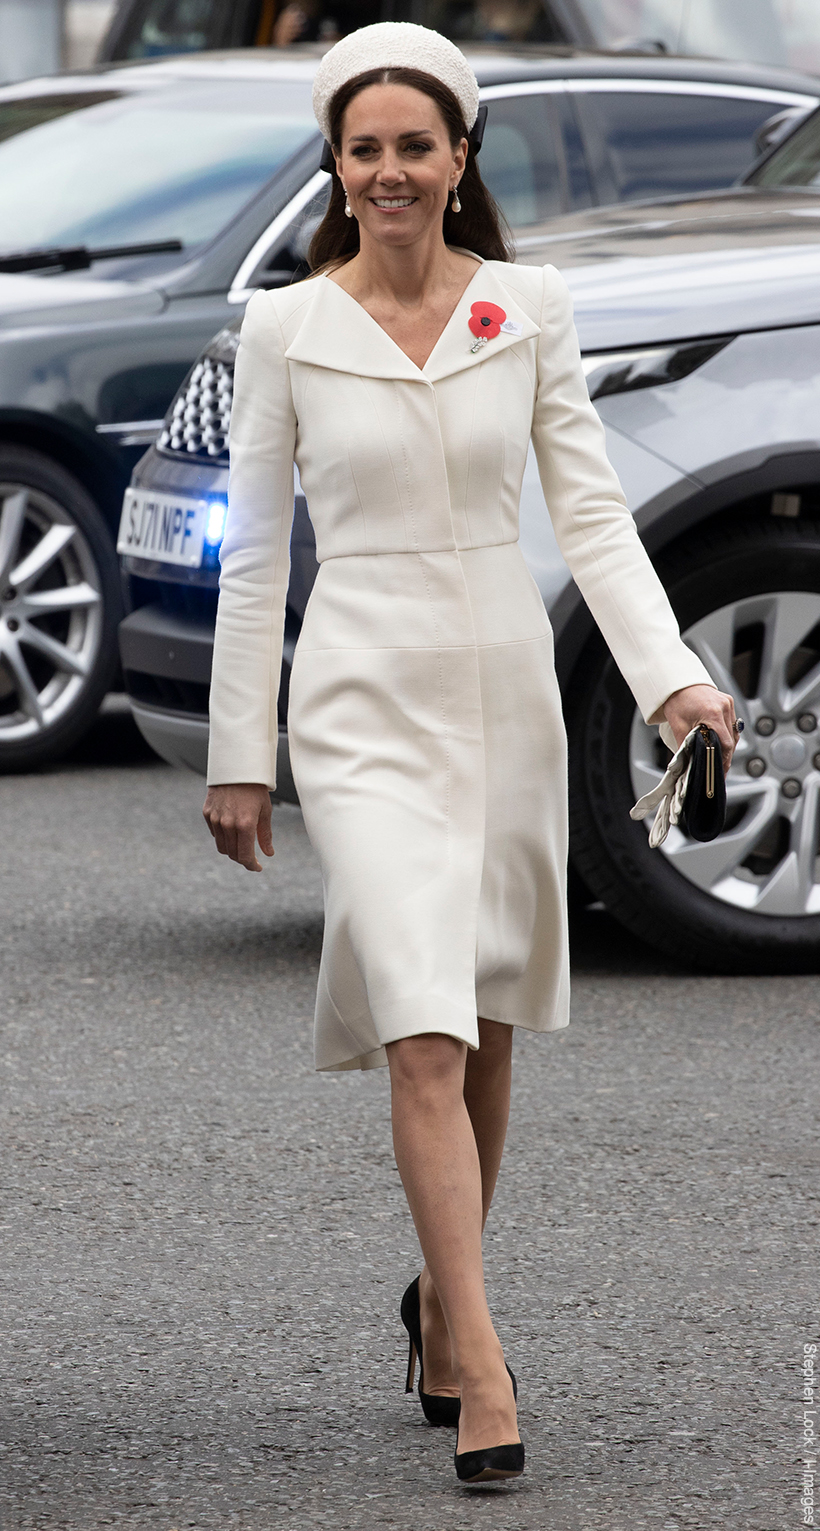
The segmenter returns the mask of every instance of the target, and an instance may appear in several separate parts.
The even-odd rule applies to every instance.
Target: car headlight
[[[214,496],[210,501],[204,539],[205,543],[211,547],[218,548],[222,542],[227,514],[227,499],[223,496]]]
[[[676,343],[648,348],[639,348],[610,353],[586,354],[581,358],[587,381],[590,399],[676,382],[688,376],[725,347],[735,337],[730,335],[704,340]]]

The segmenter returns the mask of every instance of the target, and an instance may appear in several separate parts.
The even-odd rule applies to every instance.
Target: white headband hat
[[[474,73],[461,51],[441,34],[423,26],[405,22],[384,22],[360,28],[340,40],[324,55],[314,78],[312,104],[319,127],[325,139],[330,140],[329,109],[334,96],[343,85],[364,72],[381,68],[412,68],[431,75],[449,88],[459,103],[468,132],[475,125],[479,106],[479,89]]]

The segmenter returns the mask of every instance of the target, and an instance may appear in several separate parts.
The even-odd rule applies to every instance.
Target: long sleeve
[[[293,512],[293,463],[296,421],[280,323],[269,295],[260,291],[248,303],[237,354],[230,436],[230,467],[227,522],[221,552],[221,576],[211,684],[208,783],[259,782],[275,788],[278,734],[277,707],[289,571],[289,546]]]
[[[544,267],[544,289],[538,359],[538,384],[532,438],[545,497],[561,552],[647,722],[660,722],[663,703],[677,689],[697,683],[713,684],[703,664],[683,642],[667,596],[640,539],[619,482],[606,456],[604,429],[588,397],[567,286],[554,267]]]

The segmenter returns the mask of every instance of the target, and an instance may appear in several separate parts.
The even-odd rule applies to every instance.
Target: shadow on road
[[[620,925],[603,908],[574,908],[570,916],[570,938],[571,966],[573,974],[598,974],[685,977],[691,977],[694,971],[649,946]]]
[[[163,764],[160,759],[147,743],[139,731],[124,697],[114,695],[109,697],[88,733],[66,754],[58,761],[43,769],[47,771],[78,765],[100,767],[126,767]]]

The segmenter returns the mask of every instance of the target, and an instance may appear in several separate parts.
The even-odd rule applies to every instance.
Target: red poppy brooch
[[[496,338],[501,331],[517,335],[522,334],[522,325],[512,320],[508,320],[505,311],[499,306],[490,302],[476,302],[471,305],[471,316],[468,321],[469,329],[476,338],[470,349],[471,353],[477,352],[492,339]]]

